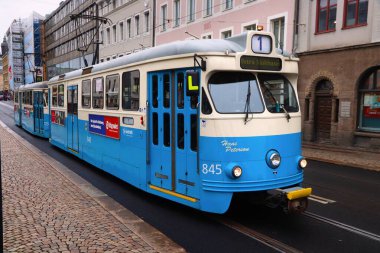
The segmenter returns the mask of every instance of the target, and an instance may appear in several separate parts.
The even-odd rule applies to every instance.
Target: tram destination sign
[[[276,71],[280,71],[282,68],[282,61],[280,58],[268,57],[248,56],[245,55],[241,57],[240,62],[240,67],[243,69],[261,70]]]

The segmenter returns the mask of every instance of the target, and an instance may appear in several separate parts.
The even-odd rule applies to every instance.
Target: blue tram
[[[270,201],[280,204],[287,210],[303,211],[307,206],[307,198],[311,193],[311,188],[302,188],[303,171],[307,163],[301,152],[301,116],[297,95],[298,59],[281,55],[276,52],[273,34],[255,31],[222,40],[199,40],[176,42],[148,49],[144,51],[54,77],[48,83],[50,98],[50,143],[145,191],[200,210],[217,213],[225,213],[229,207],[233,196],[241,193],[251,195],[266,193]]]
[[[14,114],[15,124],[23,128],[27,131],[35,135],[45,138],[50,138],[50,118],[48,102],[48,87],[47,82],[41,82],[43,83],[38,83],[22,85],[15,91],[14,100]]]

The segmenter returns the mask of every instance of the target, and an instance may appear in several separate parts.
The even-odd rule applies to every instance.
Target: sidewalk
[[[310,143],[304,143],[302,148],[303,154],[307,159],[311,160],[315,160],[327,162],[342,165],[362,168],[363,169],[378,171],[380,172],[380,152],[375,152],[360,148],[346,148],[338,147],[331,145],[325,145],[321,146]]]
[[[43,153],[21,138],[0,121],[1,158],[3,198],[3,228],[4,252],[184,252],[186,251],[164,235],[84,180],[64,166]]]

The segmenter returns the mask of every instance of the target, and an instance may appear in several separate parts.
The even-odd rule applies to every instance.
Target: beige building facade
[[[102,24],[100,31],[100,50],[99,54],[100,62],[107,61],[119,57],[143,50],[152,46],[153,42],[153,14],[154,8],[152,0],[139,1],[135,0],[98,0],[97,3],[99,7],[99,15],[109,21],[105,24]]]
[[[380,11],[380,2],[375,0],[362,1],[334,0],[319,0],[315,1],[299,1],[300,5],[296,35],[298,43],[296,51],[300,57],[298,90],[303,116],[303,138],[305,142],[310,142],[321,146],[330,144],[345,147],[360,147],[380,150]]]

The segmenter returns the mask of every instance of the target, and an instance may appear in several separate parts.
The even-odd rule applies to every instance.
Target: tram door
[[[196,189],[195,181],[197,174],[197,151],[198,145],[197,141],[198,129],[197,131],[198,122],[197,109],[198,97],[189,97],[185,95],[185,70],[178,70],[174,71],[165,71],[150,73],[148,77],[149,83],[149,121],[150,163],[151,170],[150,177],[150,184],[165,189],[189,196],[196,196],[195,187]]]
[[[36,133],[43,134],[44,128],[44,109],[43,96],[43,92],[41,91],[36,91],[38,92],[33,92],[33,102],[34,128],[34,132]]]
[[[79,145],[78,124],[78,87],[79,86],[76,85],[72,86],[68,86],[67,95],[67,104],[68,108],[67,119],[67,144],[68,148],[74,151],[79,152]]]

